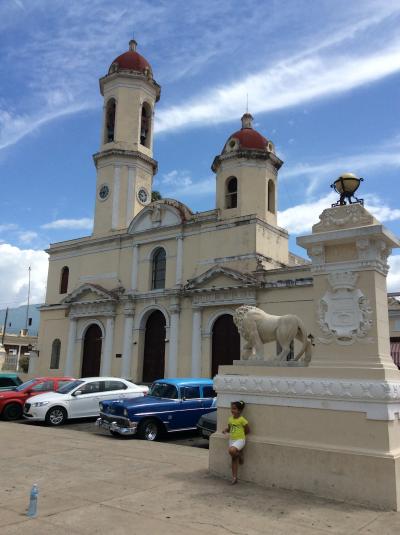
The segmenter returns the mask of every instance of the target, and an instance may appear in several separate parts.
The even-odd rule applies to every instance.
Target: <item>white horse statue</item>
[[[258,308],[251,306],[243,305],[236,309],[233,320],[237,327],[239,332],[246,342],[243,348],[241,358],[244,360],[252,359],[257,360],[264,360],[264,353],[263,344],[270,342],[277,341],[281,348],[281,352],[276,357],[267,360],[272,363],[275,362],[279,365],[286,365],[291,344],[294,339],[298,339],[302,344],[300,351],[292,360],[297,361],[304,355],[303,363],[308,364],[311,359],[312,344],[308,337],[303,323],[299,317],[291,314],[282,316],[271,315]]]

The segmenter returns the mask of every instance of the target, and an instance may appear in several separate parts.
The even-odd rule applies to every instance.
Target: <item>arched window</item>
[[[237,206],[237,178],[235,177],[229,177],[226,182],[225,201],[225,208],[227,209],[236,208]]]
[[[61,343],[60,339],[55,339],[52,344],[51,358],[50,363],[50,369],[58,369],[59,367],[60,355],[61,347]]]
[[[116,107],[116,101],[112,98],[107,102],[105,120],[104,143],[114,142],[115,123]]]
[[[275,213],[275,185],[273,181],[274,180],[269,180],[268,185],[268,211],[272,213]]]
[[[160,289],[165,288],[166,266],[166,254],[164,248],[157,248],[153,254],[152,265],[152,289]]]
[[[142,107],[141,116],[140,140],[141,144],[149,148],[150,148],[150,141],[151,119],[151,108],[148,103],[145,102]]]
[[[68,289],[69,272],[69,268],[66,266],[64,266],[61,271],[60,284],[60,294],[64,294],[67,293]]]

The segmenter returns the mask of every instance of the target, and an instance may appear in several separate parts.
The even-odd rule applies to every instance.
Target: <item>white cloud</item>
[[[18,233],[18,240],[24,244],[29,244],[31,243],[38,238],[38,233],[34,231],[22,231]]]
[[[183,187],[190,186],[193,182],[189,171],[183,170],[173,170],[163,175],[160,182],[164,185],[176,187]]]
[[[0,109],[0,150],[12,145],[16,143],[29,134],[37,130],[42,126],[54,120],[64,116],[79,112],[90,107],[86,102],[67,105],[65,101],[63,104],[56,107],[54,104],[49,106],[46,110],[42,109],[40,114],[29,114],[21,115]]]
[[[158,132],[168,131],[190,126],[224,122],[237,119],[238,110],[243,109],[243,103],[247,93],[251,93],[251,109],[253,113],[267,112],[292,106],[346,92],[363,85],[379,80],[400,70],[400,41],[398,40],[376,51],[363,53],[337,52],[327,55],[313,52],[307,56],[301,57],[297,55],[276,63],[254,75],[247,76],[240,80],[214,88],[192,98],[185,103],[162,110],[158,113],[156,127]]]
[[[361,172],[366,170],[392,168],[400,167],[400,145],[397,141],[397,145],[393,143],[393,150],[385,150],[387,143],[365,152],[351,155],[346,155],[333,158],[329,160],[327,159],[322,163],[311,164],[305,163],[299,163],[293,166],[283,168],[280,174],[280,178],[289,178],[302,176],[313,177],[317,179],[328,177],[334,178],[344,172]]]
[[[237,109],[243,109],[245,94],[249,92],[252,112],[266,111],[345,91],[367,82],[379,79],[397,70],[397,44],[390,48],[392,26],[400,8],[396,2],[365,1],[360,3],[337,0],[335,10],[327,10],[324,2],[320,2],[309,17],[302,16],[309,6],[306,0],[288,3],[283,11],[277,2],[263,3],[247,0],[235,6],[227,0],[216,2],[154,2],[143,0],[120,0],[110,9],[107,0],[72,0],[62,3],[39,0],[32,2],[15,0],[11,2],[0,2],[0,30],[23,36],[17,43],[14,38],[2,48],[2,66],[12,76],[11,83],[21,89],[17,93],[8,95],[6,101],[0,103],[0,149],[16,143],[29,133],[62,116],[100,106],[100,99],[94,91],[94,79],[106,70],[108,62],[125,48],[133,28],[147,28],[138,31],[139,51],[151,59],[157,79],[163,83],[189,79],[207,70],[207,87],[213,88],[205,94],[201,94],[181,105],[169,107],[159,113],[159,130],[168,130],[185,126],[237,119]],[[212,87],[209,80],[232,80],[235,75],[235,82]],[[240,64],[243,79],[237,82],[237,68]],[[287,35],[289,39],[281,40],[280,35]],[[368,49],[377,51],[368,55]]]
[[[388,262],[390,267],[387,279],[388,292],[400,292],[400,255],[393,255],[389,257]]]
[[[319,216],[325,209],[330,207],[332,203],[336,202],[338,199],[337,193],[331,192],[330,193],[318,199],[311,200],[305,203],[294,206],[278,212],[278,224],[282,227],[288,230],[289,233],[297,235],[311,231],[312,226],[319,222]],[[381,222],[400,220],[400,210],[391,208],[383,203],[377,196],[365,195],[365,208]]]
[[[319,199],[294,206],[282,211],[278,211],[278,224],[292,234],[300,234],[310,231],[312,226],[319,221],[319,216],[323,210],[329,207],[337,200],[337,195],[332,192],[327,195]]]
[[[161,193],[165,197],[179,198],[183,200],[195,197],[203,197],[215,193],[215,177],[213,176],[198,181],[194,181],[189,172],[185,170],[173,170],[161,176],[161,179],[156,178],[155,189],[159,188]]]
[[[83,218],[79,219],[60,219],[41,225],[41,228],[46,229],[51,229],[55,230],[60,229],[73,229],[80,230],[78,229],[88,230],[92,230],[93,226],[93,219],[89,218]]]
[[[11,306],[18,306],[27,303],[28,287],[28,267],[31,266],[31,286],[30,303],[39,303],[44,302],[48,267],[48,255],[42,251],[30,249],[21,249],[7,243],[0,244],[0,307]]]
[[[18,225],[14,224],[1,224],[0,227],[0,232],[10,231],[14,231],[18,229]]]

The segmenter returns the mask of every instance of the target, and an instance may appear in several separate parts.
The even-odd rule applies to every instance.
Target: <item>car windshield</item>
[[[176,387],[173,385],[165,383],[154,383],[150,388],[148,395],[156,397],[171,399],[178,399],[178,393]]]
[[[74,380],[64,385],[57,390],[57,393],[65,394],[70,392],[71,391],[76,387],[83,383],[85,381],[79,380]]]
[[[37,381],[36,379],[31,379],[21,384],[17,387],[14,389],[17,391],[22,391],[29,387],[34,385]]]

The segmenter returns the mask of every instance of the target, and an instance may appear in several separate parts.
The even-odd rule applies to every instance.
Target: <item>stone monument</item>
[[[297,243],[306,249],[312,261],[314,321],[314,344],[312,356],[300,366],[275,366],[256,359],[236,361],[233,366],[221,366],[214,382],[218,397],[218,430],[210,439],[210,472],[228,477],[229,465],[226,440],[220,430],[226,425],[231,401],[240,399],[246,402],[245,416],[250,422],[251,430],[246,447],[246,462],[239,473],[242,479],[263,485],[302,490],[322,496],[385,509],[400,510],[400,373],[390,357],[386,278],[388,268],[387,259],[393,247],[399,247],[399,241],[360,204],[343,204],[324,210],[311,234],[297,238]]]

